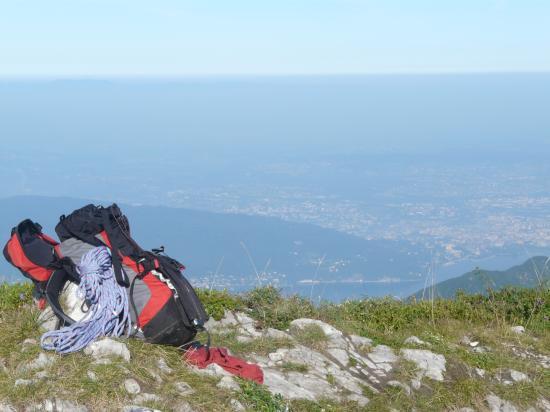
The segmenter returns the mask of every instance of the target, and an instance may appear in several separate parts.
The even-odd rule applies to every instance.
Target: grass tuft
[[[283,398],[279,395],[273,395],[263,386],[251,381],[244,380],[240,380],[241,393],[239,395],[241,401],[251,410],[265,412],[283,412],[287,410],[287,405]]]

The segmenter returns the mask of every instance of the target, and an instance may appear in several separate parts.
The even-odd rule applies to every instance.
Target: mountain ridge
[[[469,294],[486,294],[489,289],[497,291],[507,286],[526,287],[528,288],[540,286],[541,283],[550,282],[550,258],[545,256],[535,256],[528,259],[522,264],[511,267],[506,270],[486,270],[477,268],[460,276],[437,283],[433,286],[435,297],[448,298],[454,297],[459,290]],[[414,293],[410,296],[421,299],[431,295],[431,285]]]

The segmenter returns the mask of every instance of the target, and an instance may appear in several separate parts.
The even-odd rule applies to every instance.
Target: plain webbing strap
[[[109,217],[109,213],[108,209],[102,209],[103,226],[109,238],[112,254],[112,262],[114,270],[115,277],[118,284],[126,288],[130,287],[130,282],[127,275],[123,270],[122,266],[122,262],[117,245],[116,244],[116,239],[112,236],[111,223]]]

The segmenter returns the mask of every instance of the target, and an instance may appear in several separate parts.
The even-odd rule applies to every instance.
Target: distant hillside
[[[516,286],[529,288],[539,286],[541,282],[550,283],[550,258],[543,256],[536,256],[519,265],[504,271],[491,271],[480,269],[476,269],[461,276],[444,281],[436,284],[435,289],[436,296],[446,298],[454,297],[456,293],[460,290],[470,294],[480,293],[485,294],[488,288],[495,290],[499,290],[507,286]],[[429,288],[425,290],[420,290],[413,295],[417,298],[427,297],[430,295]]]
[[[406,296],[422,285],[418,274],[424,272],[425,262],[429,261],[429,255],[422,246],[404,242],[377,240],[371,241],[314,225],[289,222],[274,218],[229,214],[222,214],[179,208],[120,205],[130,220],[133,236],[145,249],[164,245],[168,254],[182,261],[187,267],[186,273],[196,284],[203,285],[215,281],[215,286],[235,290],[247,289],[257,285],[256,271],[263,274],[262,285],[277,281],[280,286],[294,288],[299,280],[316,278],[323,281],[356,280],[360,279],[371,281],[385,277],[416,281],[359,285],[352,283],[356,297],[388,294]],[[0,199],[0,237],[2,244],[9,238],[9,229],[27,216],[42,224],[45,232],[55,236],[53,229],[61,214],[67,214],[91,201],[81,199],[23,196]],[[0,262],[0,274],[7,275],[8,280],[21,279],[21,275],[2,258]],[[334,299],[333,287],[322,288],[325,299]],[[308,297],[311,286],[305,286]],[[316,276],[317,267],[322,259],[321,265]]]

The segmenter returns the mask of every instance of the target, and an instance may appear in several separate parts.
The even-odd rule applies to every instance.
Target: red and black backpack
[[[90,204],[66,216],[62,216],[55,230],[60,239],[59,243],[41,233],[40,226],[28,220],[20,223],[12,232],[12,236],[4,250],[5,258],[35,282],[38,295],[43,294],[63,325],[75,322],[65,314],[59,301],[60,295],[67,281],[79,282],[79,278],[74,268],[88,251],[97,246],[110,247],[115,275],[118,283],[126,288],[130,305],[130,313],[134,329],[133,334],[150,342],[180,346],[190,342],[208,319],[203,306],[191,285],[182,273],[184,266],[163,253],[163,248],[147,251],[141,248],[131,237],[129,223],[116,204],[108,207],[96,206]]]
[[[42,233],[42,227],[38,224],[27,218],[11,230],[11,235],[3,250],[3,254],[7,261],[20,270],[23,275],[32,281],[35,287],[33,294],[36,299],[40,302],[44,302],[47,284],[54,272],[59,271],[65,271],[64,275],[74,281],[78,282],[78,276],[72,262],[67,259],[62,259],[56,254],[55,250],[59,247],[59,243],[52,238]]]

